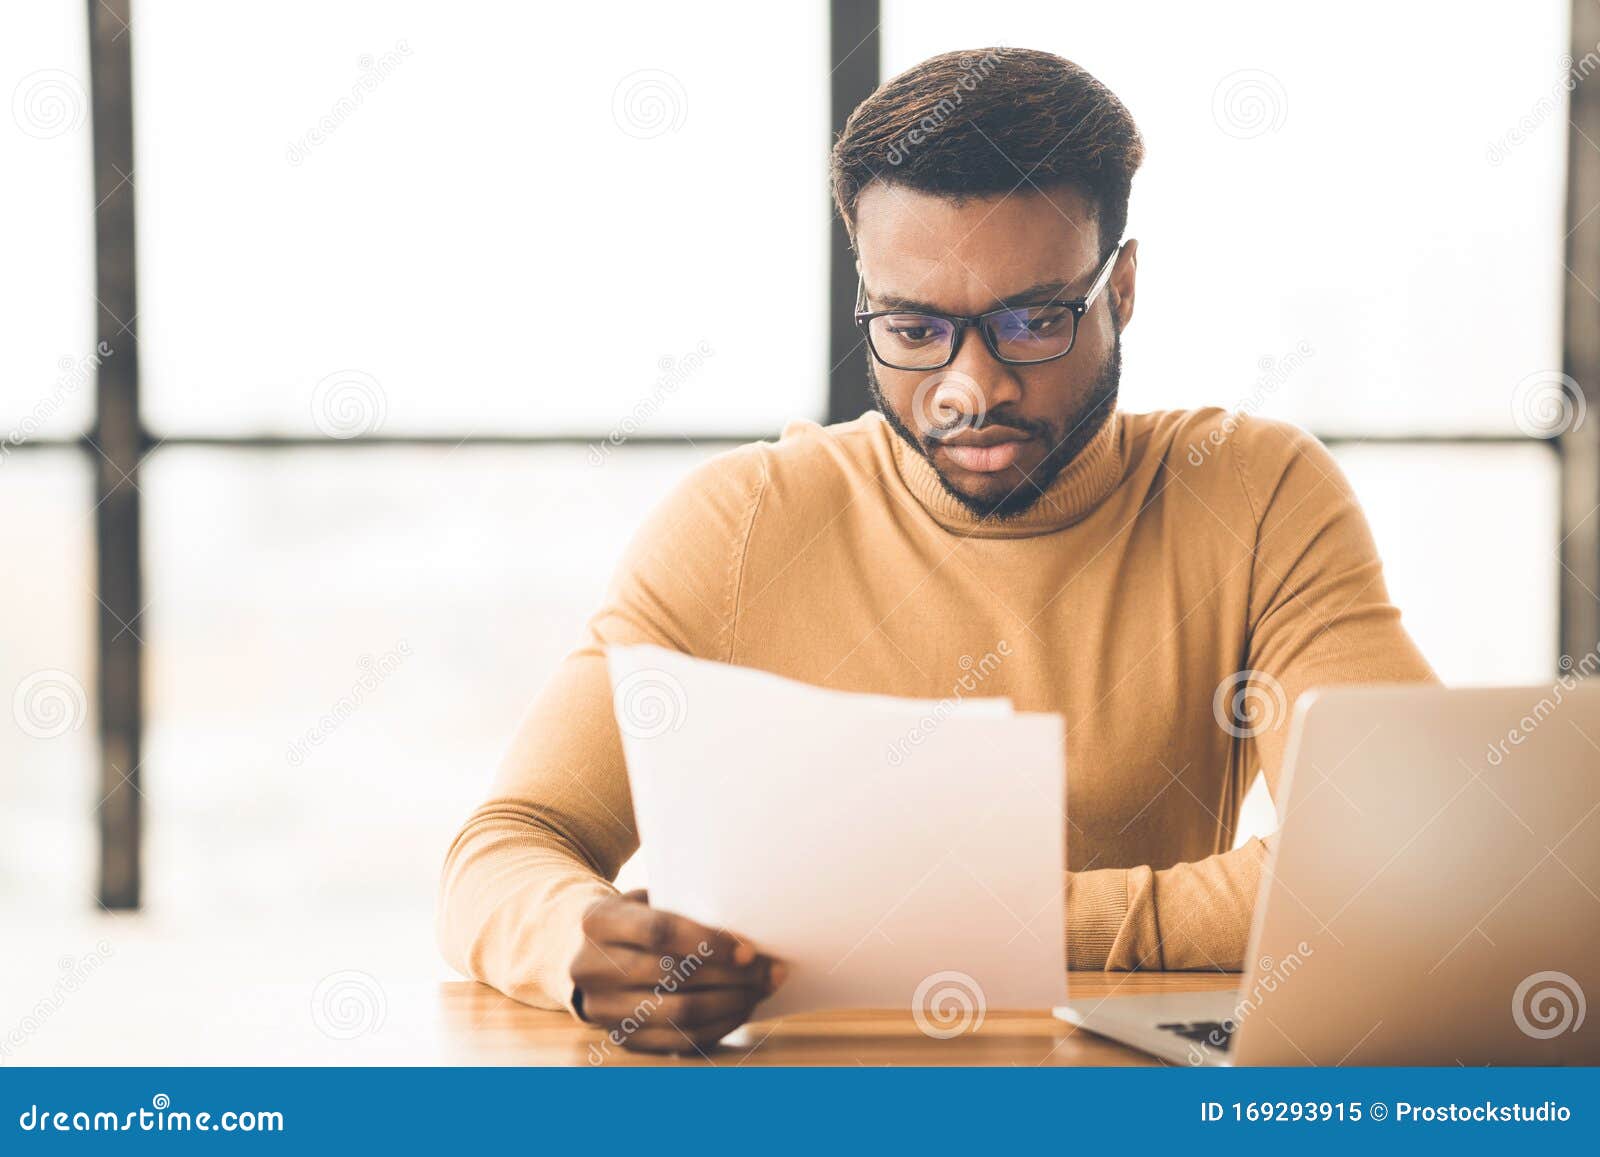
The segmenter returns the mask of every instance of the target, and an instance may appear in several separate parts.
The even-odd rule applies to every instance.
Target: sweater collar
[[[1126,453],[1122,414],[1115,410],[1074,461],[1054,479],[1047,490],[1031,508],[1014,517],[981,519],[947,492],[931,464],[884,423],[900,476],[915,498],[944,529],[969,537],[990,538],[1025,538],[1061,530],[1083,519],[1106,498],[1122,478]]]

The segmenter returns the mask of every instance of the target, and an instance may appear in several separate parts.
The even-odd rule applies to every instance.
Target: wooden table
[[[1155,1063],[1152,1059],[1040,1013],[988,1009],[977,1031],[945,1040],[926,1036],[907,1013],[859,1011],[809,1015],[746,1027],[746,1042],[686,1056],[653,1056],[607,1047],[603,1032],[568,1015],[521,1005],[482,985],[456,979],[439,958],[425,917],[309,924],[294,918],[180,925],[157,917],[104,917],[74,926],[0,927],[0,1065],[701,1065],[1126,1065]],[[1072,973],[1068,987],[1074,998],[1233,988],[1237,975],[1209,973]]]
[[[891,1065],[1153,1065],[1160,1061],[1044,1014],[989,1010],[977,1031],[948,1039],[936,1039],[924,1034],[906,1012],[858,1011],[812,1014],[748,1026],[744,1042],[728,1043],[703,1055],[647,1055],[607,1047],[601,1030],[575,1022],[570,1016],[518,1005],[483,985],[447,981],[439,989],[444,1038],[454,1063],[510,1065],[580,1065],[603,1064],[672,1066]],[[1068,984],[1073,998],[1108,998],[1152,992],[1207,991],[1236,988],[1238,976],[1212,973],[1072,973]]]

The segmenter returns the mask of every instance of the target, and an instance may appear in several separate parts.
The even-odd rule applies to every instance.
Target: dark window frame
[[[98,339],[113,351],[99,365],[93,426],[82,438],[33,439],[15,448],[77,447],[94,469],[100,779],[98,900],[107,910],[137,909],[142,895],[143,642],[138,629],[143,603],[141,466],[156,447],[341,448],[587,444],[577,435],[371,436],[346,442],[308,436],[151,436],[142,423],[139,392],[135,235],[130,0],[88,0]],[[1560,469],[1560,537],[1559,646],[1563,656],[1588,652],[1600,638],[1600,420],[1591,420],[1548,441],[1508,435],[1322,435],[1328,444],[1427,445],[1547,445]],[[1583,84],[1572,90],[1569,116],[1562,369],[1583,387],[1587,404],[1600,416],[1600,294],[1600,213],[1600,146],[1600,88]],[[843,222],[833,214],[829,246],[828,420],[847,420],[867,410],[866,354],[852,315],[858,277]],[[853,108],[880,82],[880,0],[829,0],[830,122],[836,135]],[[1600,8],[1573,1],[1569,43],[1575,59],[1600,41]],[[759,430],[745,437],[722,434],[695,441],[725,445],[772,436]],[[679,444],[683,437],[649,436],[630,439],[638,444]]]

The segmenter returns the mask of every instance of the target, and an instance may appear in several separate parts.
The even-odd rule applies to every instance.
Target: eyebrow
[[[998,300],[984,312],[1024,304],[1040,304],[1060,299],[1071,283],[1057,280],[1035,284]],[[923,301],[894,294],[873,294],[869,292],[866,297],[880,310],[901,310],[942,314],[949,312],[936,305]]]

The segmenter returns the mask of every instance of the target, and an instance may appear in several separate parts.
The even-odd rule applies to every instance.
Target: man
[[[448,855],[439,928],[445,954],[461,970],[526,1003],[570,1008],[634,1049],[702,1048],[736,1027],[783,978],[783,967],[737,939],[616,893],[608,882],[638,846],[603,647],[646,642],[845,690],[947,699],[973,657],[1003,650],[981,692],[1065,717],[1069,758],[1065,938],[1071,968],[1239,969],[1267,849],[1260,839],[1231,850],[1238,806],[1259,767],[1275,792],[1291,703],[1312,685],[1432,679],[1388,599],[1369,529],[1336,463],[1316,440],[1290,426],[1211,412],[1131,414],[1117,410],[1120,335],[1134,315],[1138,244],[1123,237],[1129,191],[1144,148],[1130,114],[1110,91],[1074,64],[1044,52],[1001,49],[936,57],[886,83],[854,112],[833,152],[833,192],[860,259],[859,314],[878,411],[834,427],[794,423],[779,439],[717,456],[682,483],[638,534],[587,633],[535,703],[500,771],[493,797],[469,819]],[[748,324],[783,326],[752,305]],[[746,774],[762,774],[761,751],[749,751]],[[972,767],[973,795],[981,801],[985,769]],[[972,60],[992,66],[974,83]]]

